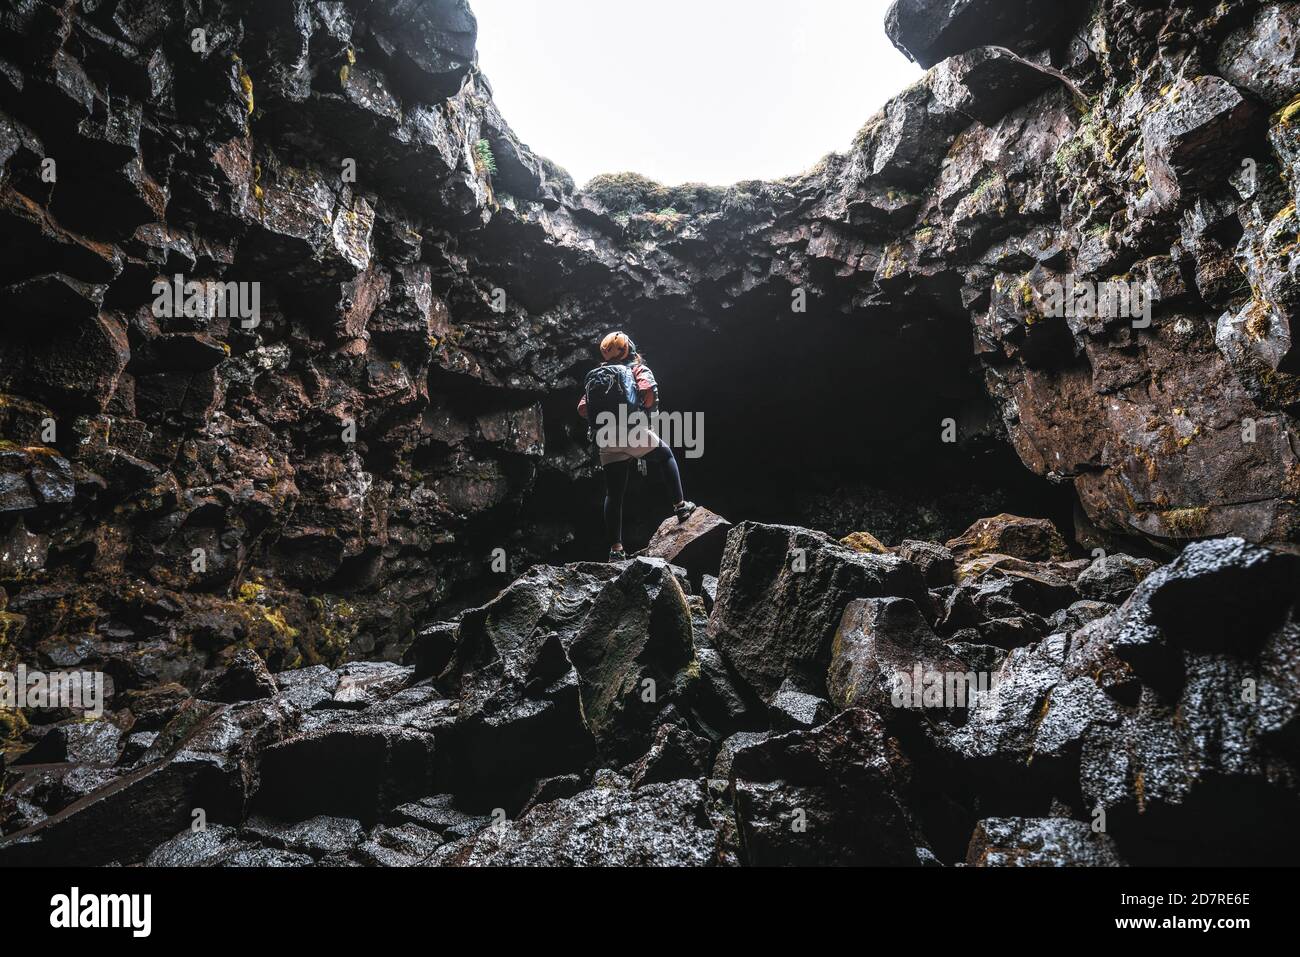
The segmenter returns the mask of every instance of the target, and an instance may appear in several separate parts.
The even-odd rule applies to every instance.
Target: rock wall
[[[352,657],[402,657],[426,611],[479,582],[495,586],[557,549],[585,547],[595,520],[592,458],[570,409],[597,335],[615,323],[631,330],[658,370],[670,407],[706,414],[708,454],[685,468],[697,495],[735,517],[798,519],[840,533],[868,527],[887,539],[944,538],[997,509],[1076,517],[1080,545],[1141,544],[1174,552],[1185,540],[1228,533],[1287,548],[1297,543],[1296,355],[1290,333],[1295,265],[1295,4],[976,2],[899,1],[888,19],[894,41],[933,71],[868,121],[849,150],[781,182],[665,188],[631,174],[600,177],[579,193],[563,170],[523,146],[497,111],[475,60],[475,20],[464,0],[184,0],[17,0],[0,13],[0,316],[0,662],[106,668],[122,695],[176,682],[191,688],[252,647],[276,670]],[[1151,323],[1045,316],[1050,282],[1148,279],[1158,291]],[[159,310],[159,286],[177,278],[258,289],[259,319]],[[941,440],[950,418],[960,441]]]

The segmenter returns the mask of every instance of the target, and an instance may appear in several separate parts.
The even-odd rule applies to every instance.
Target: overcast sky
[[[479,22],[480,65],[491,82],[499,108],[524,143],[568,169],[580,186],[595,174],[633,170],[669,185],[696,180],[722,186],[744,179],[772,179],[805,171],[828,152],[845,150],[862,124],[891,96],[923,74],[890,44],[882,29],[887,0],[469,0]]]

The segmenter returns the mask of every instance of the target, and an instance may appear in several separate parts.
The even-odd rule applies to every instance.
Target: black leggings
[[[606,489],[604,508],[604,517],[607,536],[611,544],[621,544],[623,505],[629,474],[635,466],[635,459],[609,463],[603,467]],[[662,444],[643,457],[643,461],[653,464],[659,470],[669,493],[673,496],[669,504],[674,506],[685,500],[679,470],[674,456],[668,445]]]

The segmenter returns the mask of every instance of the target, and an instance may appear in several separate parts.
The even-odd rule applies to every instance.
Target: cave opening
[[[659,381],[662,410],[695,420],[697,447],[675,449],[688,498],[734,521],[752,520],[817,528],[836,537],[867,530],[889,546],[910,538],[942,541],[956,536],[980,518],[1003,511],[1052,520],[1065,531],[1073,524],[1074,493],[1030,473],[1010,447],[974,366],[968,319],[937,308],[923,315],[888,304],[842,305],[794,313],[789,295],[775,293],[741,300],[703,321],[697,316],[635,316],[624,324]],[[599,512],[604,490],[595,467],[590,478],[578,483],[571,517],[578,535],[562,553],[570,561],[604,554]],[[633,476],[625,512],[625,542],[632,550],[644,545],[670,510],[652,471],[647,477]],[[566,420],[548,429],[548,440],[585,442],[585,429],[570,404],[554,403],[546,413]],[[587,365],[571,370],[580,382]]]

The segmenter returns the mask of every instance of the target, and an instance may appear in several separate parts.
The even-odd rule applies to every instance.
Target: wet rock
[[[808,530],[746,522],[731,531],[719,581],[718,598],[710,620],[709,635],[730,665],[763,699],[770,701],[788,677],[802,690],[812,694],[824,689],[834,632],[845,607],[854,598],[887,595],[907,596],[924,605],[929,599],[918,569],[895,555],[866,555],[841,547],[825,536]]]
[[[538,782],[518,815],[523,818],[535,806],[574,796],[583,791],[587,783],[581,774],[569,774],[544,779]]]
[[[378,820],[385,811],[433,789],[434,749],[433,736],[403,728],[364,726],[318,729],[267,748],[260,758],[260,784],[252,802],[257,812],[282,820],[299,820],[318,815],[354,817],[364,822]],[[342,779],[337,772],[341,766],[352,769]]]
[[[1033,646],[1013,649],[989,680],[988,688],[960,727],[937,730],[936,744],[965,761],[988,762],[1033,773],[1035,763],[1043,768],[1043,773],[1070,773],[1070,763],[1095,726],[1114,728],[1122,718],[1119,710],[1089,678],[1067,679],[1063,671],[1069,641],[1064,635],[1053,635]],[[1015,780],[1015,776],[1004,771],[1006,783]],[[1064,770],[1052,766],[1064,762]]]
[[[684,568],[692,575],[712,574],[718,570],[731,522],[702,507],[697,507],[685,523],[681,523],[674,517],[667,518],[658,528],[643,553],[648,557],[661,559]]]
[[[445,866],[700,866],[714,863],[716,831],[699,823],[706,820],[706,795],[701,785],[691,780],[648,785],[632,792],[599,788],[569,798],[536,807],[524,818],[491,827],[470,838],[443,847],[435,854],[434,863]]]
[[[923,67],[928,68],[946,58],[985,44],[995,44],[1011,47],[1021,52],[1047,45],[1069,24],[1070,14],[1061,5],[1039,0],[1010,7],[991,0],[958,0],[954,3],[931,0],[896,0],[886,15],[885,28],[894,45]]]
[[[157,847],[144,862],[149,867],[189,867],[218,865],[238,851],[252,849],[255,845],[240,840],[238,828],[214,824],[198,830],[188,828]]]
[[[236,769],[215,755],[199,738],[213,729],[218,716],[201,725],[185,749],[160,762],[113,780],[29,829],[9,836],[0,845],[0,862],[31,865],[74,861],[90,865],[141,860],[155,847],[191,824],[191,810],[202,807],[212,823],[237,822],[245,795]]]
[[[437,834],[447,841],[453,841],[468,837],[493,823],[492,817],[469,814],[457,809],[453,795],[438,795],[400,806],[394,809],[390,816],[390,823],[397,825],[410,823]]]
[[[418,680],[440,674],[454,655],[458,634],[458,625],[454,623],[436,623],[419,632],[403,656],[403,663],[414,668],[413,679]]]
[[[436,850],[444,843],[438,836],[429,831],[412,824],[405,824],[397,827],[376,827],[368,838],[356,848],[355,857],[365,866],[402,867],[422,866],[430,863]]]
[[[1294,2],[1263,4],[1249,24],[1234,31],[1224,42],[1218,57],[1219,73],[1230,82],[1255,94],[1273,109],[1280,109],[1291,101],[1300,82],[1300,64],[1297,60],[1298,43],[1297,26],[1300,22],[1300,12]]]
[[[235,655],[228,665],[199,689],[197,696],[208,700],[235,703],[270,697],[279,690],[275,680],[255,651],[243,650]]]
[[[952,584],[955,564],[952,554],[946,547],[932,543],[906,540],[899,545],[898,554],[919,568],[929,588],[940,588]]]
[[[1155,112],[1145,120],[1142,131],[1147,175],[1156,196],[1172,201],[1197,185],[1204,185],[1225,172],[1231,162],[1235,144],[1249,127],[1255,116],[1255,108],[1227,80],[1214,76],[1201,76],[1178,83]]]
[[[1143,579],[1158,567],[1155,562],[1123,555],[1107,555],[1095,559],[1091,565],[1081,573],[1075,583],[1080,593],[1088,599],[1116,604],[1123,601]]]
[[[830,719],[834,713],[829,702],[825,699],[798,691],[787,681],[781,687],[773,698],[769,706],[769,715],[773,729],[779,731],[806,729],[816,726]]]
[[[1252,546],[1240,539],[1230,538],[1192,544],[1174,562],[1148,575],[1110,621],[1113,645],[1117,654],[1145,676],[1159,676],[1172,668],[1172,648],[1202,651],[1228,651],[1240,655],[1251,654],[1283,620],[1296,598],[1297,556]]]
[[[910,768],[897,743],[886,734],[878,718],[868,710],[848,710],[817,729],[774,736],[737,750],[732,762],[736,813],[745,859],[751,865],[917,864],[917,848],[926,845],[904,804]]]
[[[1094,833],[1089,823],[1061,818],[1028,819],[1024,818],[989,818],[979,822],[972,837],[966,860],[967,866],[977,867],[1032,866],[1061,867],[1111,867],[1124,865],[1111,840],[1106,834]]]
[[[123,732],[109,720],[100,719],[86,722],[80,720],[53,727],[42,736],[38,743],[14,762],[15,766],[69,762],[94,765],[112,765],[117,762],[123,745]]]
[[[356,846],[366,835],[358,820],[321,815],[295,823],[285,823],[255,816],[247,821],[240,830],[241,838],[282,850],[308,855],[311,859],[319,859],[329,854],[343,852]]]
[[[949,58],[935,68],[928,78],[937,102],[987,125],[994,125],[1016,107],[1034,98],[1057,83],[1071,84],[1063,74],[1020,57],[1004,47],[981,47]]]
[[[708,740],[692,733],[689,728],[679,724],[665,724],[659,728],[648,752],[630,768],[630,786],[634,789],[650,784],[670,782],[685,778],[700,778],[705,775],[711,747]]]
[[[732,767],[735,754],[741,749],[765,740],[772,735],[769,731],[734,733],[723,741],[718,750],[710,776],[711,779],[731,780],[732,774]]]
[[[1031,562],[1060,560],[1067,556],[1067,545],[1050,521],[1003,514],[977,522],[961,536],[948,542],[946,546],[953,554],[955,561],[960,564],[972,559],[995,554],[1005,555]]]
[[[694,651],[699,674],[693,677],[691,666],[687,670],[688,684],[684,697],[689,710],[706,729],[719,735],[726,735],[745,727],[756,727],[763,723],[762,711],[713,645],[707,633],[709,618],[701,598],[693,596],[687,600],[692,616]]]

